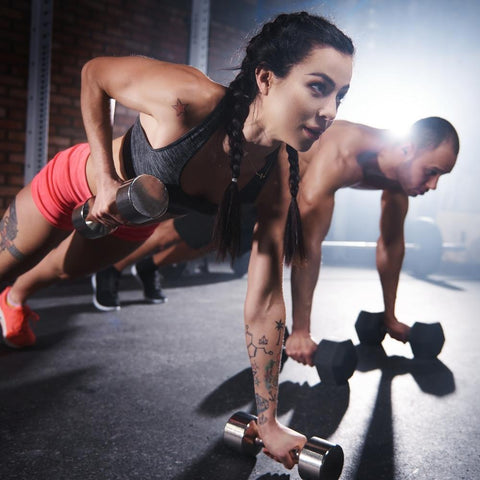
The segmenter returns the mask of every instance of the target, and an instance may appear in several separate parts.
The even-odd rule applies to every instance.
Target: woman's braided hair
[[[226,96],[226,109],[228,116],[225,127],[229,142],[229,152],[232,180],[225,192],[216,219],[213,237],[220,257],[224,258],[228,252],[233,260],[238,252],[241,228],[239,192],[237,182],[240,175],[240,167],[244,152],[243,147],[244,143],[243,126],[249,112],[249,108],[258,93],[255,74],[256,67],[262,66],[269,69],[279,78],[285,78],[293,66],[303,61],[315,46],[330,46],[342,53],[353,55],[354,49],[351,39],[344,34],[334,25],[324,18],[303,12],[281,14],[272,21],[265,24],[257,35],[251,38],[246,48],[246,53],[237,76],[229,85]],[[290,263],[296,254],[303,258],[304,250],[301,221],[296,200],[299,182],[298,153],[292,148],[287,146],[290,169],[290,177],[289,184],[292,197],[287,219],[284,242],[286,263]]]

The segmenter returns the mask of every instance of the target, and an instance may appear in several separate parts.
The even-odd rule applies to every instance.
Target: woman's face
[[[284,142],[299,151],[306,151],[332,123],[336,115],[341,101],[348,91],[352,73],[352,56],[341,53],[331,47],[322,46],[314,48],[308,56],[301,62],[293,66],[287,76],[281,79],[273,75],[268,95],[264,99],[267,130],[271,138]]]
[[[401,163],[398,169],[398,179],[402,188],[408,195],[413,196],[422,195],[428,191],[436,189],[438,181],[441,175],[448,173],[453,169],[456,161],[456,156],[453,151],[451,144],[448,142],[443,142],[435,150],[421,150],[415,153],[411,159]]]

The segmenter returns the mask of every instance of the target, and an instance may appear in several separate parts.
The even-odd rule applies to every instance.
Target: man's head
[[[441,175],[451,172],[455,164],[459,150],[459,137],[453,125],[445,119],[438,117],[428,117],[415,122],[410,129],[407,140],[403,143],[401,149],[405,160],[399,164],[398,171],[399,181],[404,191],[410,196],[422,195],[432,189],[436,189],[438,181]]]

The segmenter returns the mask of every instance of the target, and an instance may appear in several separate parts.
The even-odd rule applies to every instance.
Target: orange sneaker
[[[29,320],[38,321],[40,317],[26,305],[15,307],[10,306],[7,301],[7,297],[11,287],[7,287],[0,295],[0,322],[2,329],[5,344],[14,348],[20,348],[30,346],[35,344],[36,338],[29,324]]]

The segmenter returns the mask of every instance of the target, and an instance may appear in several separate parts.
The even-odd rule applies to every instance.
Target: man
[[[293,265],[291,275],[293,318],[292,331],[286,343],[286,352],[294,359],[305,364],[313,365],[313,356],[317,346],[310,335],[310,318],[313,294],[319,275],[321,256],[321,244],[328,232],[334,208],[334,198],[337,190],[344,187],[383,190],[381,198],[380,236],[377,243],[376,262],[383,293],[385,326],[390,337],[406,343],[410,328],[405,324],[398,321],[395,315],[395,302],[400,272],[405,252],[404,223],[408,208],[408,197],[421,195],[436,187],[440,176],[450,172],[455,164],[459,149],[459,139],[454,127],[446,120],[436,117],[429,117],[415,123],[406,137],[400,141],[386,131],[338,120],[308,151],[301,155],[301,178],[299,204],[303,224],[307,261],[303,266]]]

